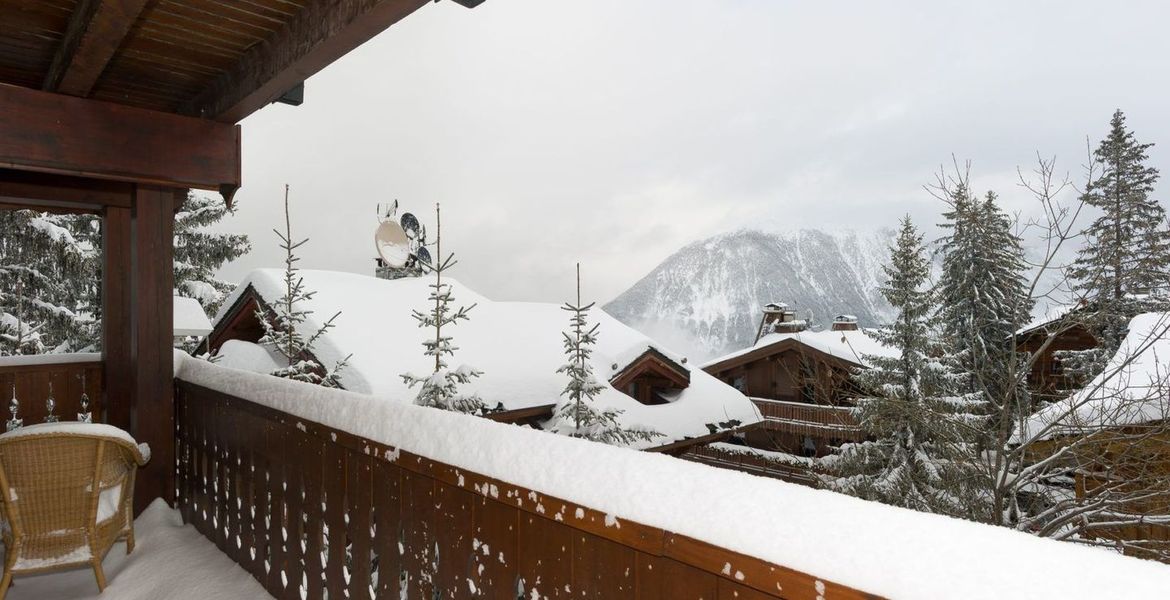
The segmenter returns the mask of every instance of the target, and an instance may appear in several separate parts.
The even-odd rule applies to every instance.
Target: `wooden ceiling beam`
[[[133,184],[128,183],[76,178],[58,175],[20,171],[0,168],[0,207],[7,209],[31,209],[52,212],[74,213],[79,212],[98,213],[109,206],[129,208],[132,200]]]
[[[80,0],[75,9],[42,86],[45,91],[57,92],[82,97],[87,97],[143,10],[148,0]]]
[[[295,86],[429,2],[431,0],[312,0],[283,27],[268,40],[249,49],[237,64],[219,77],[206,89],[177,110],[181,114],[212,119],[227,123],[234,123],[278,99]]]
[[[228,201],[241,182],[240,127],[232,125],[0,84],[0,169],[149,184],[172,188],[191,188],[220,191]]]

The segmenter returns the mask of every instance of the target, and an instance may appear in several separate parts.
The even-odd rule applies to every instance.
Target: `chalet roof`
[[[307,0],[253,0],[228,2],[216,0],[8,0],[0,3],[0,84],[8,84],[171,113],[202,117],[233,123],[277,99],[332,62],[429,2],[425,0],[384,0],[377,2],[319,2]],[[471,8],[484,0],[454,0]]]
[[[212,326],[204,310],[198,300],[191,298],[175,296],[173,300],[174,305],[173,314],[173,336],[204,336],[212,331]]]
[[[1052,403],[1031,416],[1016,432],[1014,438],[1017,442],[1032,438],[1047,439],[1064,435],[1077,435],[1103,428],[1142,424],[1170,418],[1170,335],[1167,330],[1170,325],[1170,312],[1157,312],[1138,315],[1130,321],[1128,332],[1117,352],[1108,362],[1104,371],[1083,388],[1065,399]]]
[[[429,335],[411,316],[411,310],[426,310],[431,278],[382,279],[350,273],[302,270],[306,289],[317,293],[305,307],[312,311],[304,330],[314,332],[321,322],[341,310],[334,326],[315,348],[316,357],[328,365],[352,353],[348,367],[340,373],[341,384],[349,390],[410,403],[418,392],[406,387],[400,375],[406,372],[425,373],[430,362],[422,353],[421,341]],[[467,387],[479,393],[490,407],[499,404],[510,411],[557,403],[567,380],[555,371],[564,361],[561,333],[568,328],[568,314],[555,304],[493,301],[449,278],[456,305],[475,304],[470,320],[450,328],[457,351],[451,367],[465,363],[484,372]],[[606,383],[650,350],[690,375],[690,386],[673,395],[670,403],[646,406],[607,384],[597,401],[600,405],[625,411],[621,418],[629,425],[645,425],[666,434],[648,446],[711,434],[708,424],[757,422],[760,416],[751,401],[740,392],[705,373],[682,364],[682,358],[597,309],[589,317],[601,327],[592,362],[596,376]],[[269,304],[283,294],[283,270],[263,269],[252,272],[226,301],[214,322],[218,332],[227,328],[230,309],[246,293],[254,293]],[[238,342],[223,345],[221,365],[268,372],[272,363],[263,356],[268,350]]]
[[[866,366],[865,357],[870,355],[894,357],[900,355],[896,349],[883,345],[863,329],[838,331],[827,330],[819,331],[806,331],[791,333],[773,333],[762,336],[755,345],[714,359],[701,366],[709,372],[732,366],[740,362],[747,362],[758,356],[766,356],[793,345],[806,347],[857,366]]]

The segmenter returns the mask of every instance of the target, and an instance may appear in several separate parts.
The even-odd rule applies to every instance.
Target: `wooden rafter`
[[[43,84],[43,90],[84,97],[89,95],[95,84],[118,49],[145,6],[148,0],[81,0],[75,9]]]
[[[237,64],[219,77],[205,90],[179,108],[179,113],[233,123],[283,96],[287,91],[427,3],[430,0],[312,0],[270,39],[249,49]]]
[[[175,188],[193,188],[222,191],[228,199],[240,183],[240,132],[237,126],[10,86],[0,85],[0,168],[106,180],[153,184]]]

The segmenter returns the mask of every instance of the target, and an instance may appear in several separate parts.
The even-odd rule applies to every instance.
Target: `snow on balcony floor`
[[[226,600],[271,598],[255,580],[192,527],[183,525],[179,513],[157,499],[136,521],[136,546],[134,552],[127,557],[124,543],[117,543],[106,556],[103,564],[108,584],[104,594],[99,595],[93,572],[87,568],[37,575],[17,576],[7,596],[7,600],[82,599],[107,600]]]

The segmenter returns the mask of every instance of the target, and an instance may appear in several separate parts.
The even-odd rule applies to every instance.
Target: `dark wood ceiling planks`
[[[153,110],[235,122],[258,109],[309,76],[426,4],[429,0],[1,0],[0,5],[0,83],[39,89]],[[466,6],[478,5],[480,0],[454,0]]]

